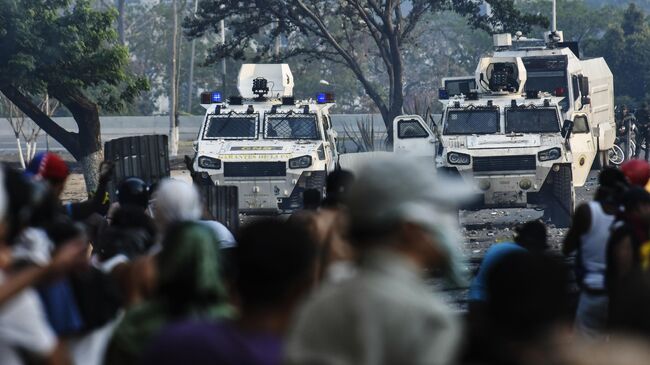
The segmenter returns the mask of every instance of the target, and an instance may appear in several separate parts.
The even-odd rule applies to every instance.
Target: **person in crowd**
[[[176,222],[187,221],[198,221],[201,217],[203,212],[199,194],[194,186],[183,181],[172,179],[165,179],[160,182],[153,193],[152,202],[152,214],[158,228],[159,233],[165,232],[167,226]]]
[[[548,249],[546,227],[540,220],[535,220],[526,223],[515,228],[514,242],[502,242],[491,246],[486,252],[483,258],[481,265],[477,274],[472,281],[468,296],[470,307],[474,304],[483,303],[486,301],[487,279],[489,273],[500,260],[512,253],[528,251],[535,253],[541,253]]]
[[[303,211],[294,214],[291,219],[308,227],[321,248],[321,256],[316,268],[318,281],[337,282],[354,274],[353,262],[355,254],[353,249],[345,237],[345,231],[347,227],[347,214],[344,202],[348,189],[354,178],[352,174],[345,170],[338,169],[328,175],[326,182],[326,197],[319,209]]]
[[[64,190],[66,181],[69,174],[69,168],[63,159],[55,153],[49,152],[42,152],[35,155],[26,168],[25,173],[35,179],[44,181],[48,183],[53,194],[59,199]],[[100,167],[98,184],[97,189],[89,200],[77,203],[69,203],[62,205],[65,211],[70,217],[76,221],[83,221],[95,213],[105,214],[108,208],[107,188],[112,176],[114,165],[104,162]]]
[[[643,144],[650,145],[650,112],[649,107],[647,102],[643,102],[641,108],[637,111],[635,115],[637,129],[636,132],[635,144],[636,142],[635,158],[640,158],[641,152]],[[650,153],[646,147],[645,154],[645,159],[647,162],[650,157]]]
[[[231,315],[232,311],[227,302],[224,286],[219,277],[219,252],[213,232],[201,224],[194,222],[176,222],[169,227],[162,244],[162,250],[155,256],[156,270],[156,281],[155,292],[151,298],[127,311],[124,318],[117,327],[107,349],[105,360],[106,365],[118,365],[139,364],[144,350],[153,337],[167,324],[187,319],[205,320],[216,319]]]
[[[534,254],[544,253],[548,247],[546,226],[540,220],[534,220],[515,227],[515,234],[513,242],[503,242],[493,245],[486,251],[477,274],[472,281],[469,289],[468,298],[467,333],[464,343],[463,350],[464,360],[471,362],[481,361],[492,352],[486,342],[486,338],[490,337],[490,325],[486,311],[486,304],[488,300],[488,279],[491,273],[503,260],[511,255],[528,252]]]
[[[625,213],[614,223],[607,249],[607,287],[609,298],[609,324],[611,331],[642,332],[646,335],[650,335],[650,316],[639,316],[650,303],[650,294],[644,295],[650,288],[646,282],[648,279],[644,273],[650,268],[650,194],[641,187],[634,187],[624,194],[624,201]]]
[[[606,249],[610,234],[610,228],[620,210],[620,204],[622,196],[628,185],[627,179],[620,170],[613,168],[607,168],[602,171],[599,177],[599,187],[592,202],[583,204],[577,208],[574,214],[573,221],[563,243],[562,252],[566,255],[576,252],[576,274],[578,283],[581,289],[576,316],[576,330],[585,336],[597,338],[604,335],[607,323],[608,299],[605,287],[606,257]]]
[[[650,179],[650,164],[648,161],[633,159],[623,163],[620,168],[623,173],[631,185],[640,187],[645,188],[648,183]]]
[[[617,119],[618,120],[617,124],[618,124],[617,136],[623,139],[621,148],[625,151],[625,155],[627,156],[629,150],[633,155],[637,151],[630,151],[630,145],[631,133],[632,129],[636,124],[636,118],[627,105],[622,105],[621,112]]]
[[[320,207],[321,203],[322,194],[320,190],[316,189],[308,189],[303,192],[303,209],[309,211],[316,211]]]
[[[323,285],[305,305],[298,315],[286,342],[286,364],[445,364],[453,362],[460,334],[458,322],[425,281],[426,272],[442,272],[461,282],[463,272],[457,247],[459,240],[456,219],[450,212],[460,196],[464,196],[466,192],[462,184],[450,185],[444,183],[425,165],[401,158],[385,157],[365,166],[350,187],[347,197],[350,223],[349,228],[350,240],[359,254],[357,272],[354,276],[335,285]]]
[[[33,212],[39,208],[35,199],[39,195],[32,184],[17,172],[3,166],[0,172],[0,365],[18,365],[40,360],[52,364],[70,364],[70,358],[66,347],[59,340],[49,325],[46,315],[38,295],[32,286],[46,280],[52,279],[86,264],[86,245],[79,242],[69,242],[63,245],[45,265],[17,268],[12,261],[13,242],[28,225]]]
[[[190,363],[196,365],[221,364],[226,365],[246,364],[273,365],[282,363],[283,340],[294,311],[312,285],[317,253],[317,246],[305,228],[290,222],[282,222],[275,219],[266,219],[246,225],[238,235],[238,245],[235,249],[235,261],[238,271],[235,283],[235,292],[238,298],[240,313],[234,320],[194,322],[190,321],[170,326],[153,342],[146,354],[144,364],[168,365]]]
[[[568,294],[568,271],[565,265],[548,256],[536,254],[528,249],[512,253],[498,262],[487,275],[486,286],[487,298],[485,302],[485,312],[486,329],[481,339],[471,351],[480,351],[482,358],[474,359],[474,363],[501,365],[521,365],[535,363],[540,353],[553,352],[559,347],[558,342],[566,341],[565,335],[571,327]]]

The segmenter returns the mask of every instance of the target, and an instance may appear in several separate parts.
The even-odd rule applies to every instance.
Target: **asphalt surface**
[[[467,268],[472,277],[476,274],[486,250],[495,243],[511,240],[513,236],[513,229],[517,224],[532,220],[541,218],[544,212],[532,209],[505,209],[501,210],[484,210],[476,212],[460,212],[461,229],[465,240],[462,244],[462,248],[465,255]],[[439,280],[432,280],[432,285],[443,297],[448,304],[459,311],[463,311],[466,307],[467,288],[458,288],[452,287]],[[597,172],[593,171],[584,186],[576,189],[576,206],[591,199],[597,187]],[[558,229],[549,223],[548,230],[548,235],[551,254],[560,256],[561,244],[568,229]],[[571,264],[572,258],[567,258],[567,263]]]

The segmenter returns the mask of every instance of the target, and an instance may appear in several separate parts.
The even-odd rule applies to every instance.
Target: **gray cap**
[[[461,272],[464,271],[459,247],[462,241],[458,228],[458,206],[471,197],[472,187],[459,179],[446,178],[435,173],[435,166],[431,160],[425,161],[412,157],[389,156],[374,159],[359,170],[355,181],[350,188],[348,202],[351,226],[355,228],[373,229],[373,227],[384,227],[403,222],[407,222],[417,224],[431,233],[442,252],[449,258],[450,278],[461,281]]]

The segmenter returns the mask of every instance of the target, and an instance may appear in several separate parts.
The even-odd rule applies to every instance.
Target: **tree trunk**
[[[193,99],[195,96],[193,90],[194,68],[196,48],[196,40],[192,39],[191,43],[190,60],[189,65],[188,88],[188,93],[187,112],[191,114],[192,110]],[[196,14],[198,7],[198,0],[194,0],[193,9],[193,14]]]
[[[21,142],[19,137],[17,137],[16,140],[18,150],[19,158],[20,163],[22,168],[24,169],[26,168],[26,164],[23,153]]]
[[[177,77],[177,68],[176,64],[177,56],[177,43],[178,25],[177,0],[172,0],[172,34],[170,44],[170,63],[169,67],[170,73],[169,81],[170,85],[169,98],[169,113],[170,129],[169,133],[170,151],[170,156],[176,156],[178,153],[178,126],[176,114],[177,98],[177,85],[176,81]]]
[[[97,105],[87,98],[80,90],[67,88],[64,90],[55,89],[49,93],[60,101],[72,114],[78,127],[78,140],[79,144],[78,151],[72,155],[81,163],[85,180],[87,191],[90,193],[96,190],[98,183],[98,175],[99,165],[103,157],[103,148],[101,137],[99,114]]]
[[[68,87],[50,90],[50,94],[61,102],[72,114],[78,127],[78,133],[70,132],[61,127],[28,98],[12,85],[1,85],[0,91],[10,100],[26,115],[67,150],[74,158],[82,164],[87,191],[95,191],[98,183],[98,167],[103,155],[99,116],[97,105],[85,96],[81,90]]]
[[[121,45],[125,45],[126,42],[125,37],[125,0],[116,0],[116,5],[118,13],[117,23],[119,42],[120,40]]]

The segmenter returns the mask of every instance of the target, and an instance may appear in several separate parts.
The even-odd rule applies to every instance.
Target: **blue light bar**
[[[448,91],[444,88],[440,88],[439,91],[439,95],[438,99],[441,100],[447,100],[449,99],[449,95]]]
[[[221,103],[222,101],[222,96],[220,92],[212,92],[211,95],[211,99],[212,103]]]
[[[334,103],[334,94],[330,93],[319,93],[317,96],[317,103],[320,104],[330,103]]]

